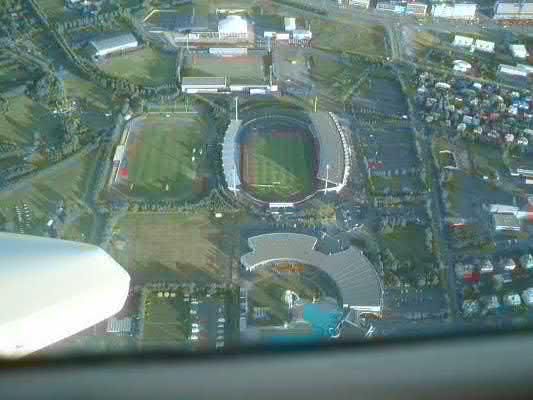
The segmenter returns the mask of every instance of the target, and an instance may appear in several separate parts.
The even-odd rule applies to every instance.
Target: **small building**
[[[500,307],[500,303],[497,296],[496,295],[492,295],[490,296],[482,297],[481,299],[486,306],[486,309],[489,311],[498,309]]]
[[[513,271],[516,267],[516,262],[511,258],[509,258],[505,260],[503,266],[504,266],[504,270],[509,271]]]
[[[465,73],[471,70],[472,66],[471,64],[465,61],[461,60],[455,60],[454,63],[453,70],[458,72],[462,72]]]
[[[503,301],[505,305],[510,306],[517,306],[521,305],[522,302],[521,301],[520,295],[516,293],[512,293],[505,296],[504,295]]]
[[[520,44],[511,44],[509,47],[513,57],[521,59],[526,59],[528,56],[528,52],[525,46]]]
[[[419,2],[408,2],[405,9],[405,14],[409,15],[422,16],[426,16],[428,8],[427,4]]]
[[[465,20],[474,20],[477,16],[477,4],[464,3],[460,3],[450,4],[443,3],[432,6],[432,16],[438,18],[456,19]]]
[[[349,0],[349,3],[347,3],[351,6],[362,7],[368,9],[370,6],[370,0]]]
[[[526,262],[527,269],[533,269],[533,255],[529,254],[528,257],[527,264]]]
[[[528,80],[528,73],[521,68],[509,65],[499,64],[497,72],[497,76],[500,80],[505,81],[512,83],[518,84],[521,86],[527,86]]]
[[[476,314],[480,312],[480,305],[478,301],[474,300],[467,300],[463,302],[463,311],[465,315],[472,315]]]
[[[491,213],[508,214],[514,214],[519,211],[519,208],[515,206],[508,205],[502,204],[491,204],[489,208],[489,212]]]
[[[533,287],[530,287],[523,291],[522,295],[522,299],[526,305],[531,306],[533,306]]]
[[[525,64],[517,64],[517,66],[516,67],[524,71],[529,75],[533,74],[533,66]]]
[[[139,43],[133,34],[129,33],[103,39],[90,41],[90,45],[96,50],[96,56],[100,57],[117,52],[121,51],[130,50],[138,47]]]
[[[294,30],[292,33],[292,38],[296,40],[308,40],[312,39],[312,32],[308,30]]]
[[[494,51],[495,43],[493,42],[477,39],[474,44],[474,50],[475,50],[487,53],[494,53]]]
[[[454,40],[452,44],[455,47],[460,47],[469,48],[473,45],[474,39],[469,37],[459,35],[455,35]]]

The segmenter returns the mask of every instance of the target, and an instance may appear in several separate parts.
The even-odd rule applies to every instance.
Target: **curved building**
[[[368,312],[381,313],[383,304],[383,290],[380,278],[372,265],[359,249],[352,247],[340,252],[328,255],[316,250],[317,238],[308,235],[292,233],[271,233],[248,238],[248,245],[253,250],[241,257],[241,263],[249,271],[282,262],[295,262],[316,268],[325,273],[335,282],[342,298],[342,305],[361,312]]]
[[[12,234],[0,233],[0,289],[2,304],[0,315],[0,357],[20,357],[41,349],[90,327],[112,316],[122,309],[128,295],[130,279],[129,274],[103,250],[93,245],[46,238]]]

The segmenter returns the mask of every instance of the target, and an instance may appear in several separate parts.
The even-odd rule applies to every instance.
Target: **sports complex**
[[[339,192],[345,186],[350,172],[351,146],[345,133],[334,114],[325,112],[311,113],[296,111],[267,110],[268,112],[255,113],[242,120],[233,120],[228,126],[223,143],[222,158],[224,174],[228,189],[251,199],[258,203],[272,207],[289,207],[306,200],[319,192]]]
[[[333,282],[337,289],[337,296],[341,305],[346,308],[354,310],[360,314],[365,313],[381,314],[383,306],[383,287],[379,276],[372,264],[358,249],[352,246],[345,250],[329,255],[316,250],[318,240],[312,236],[295,233],[271,233],[252,237],[248,239],[248,245],[252,251],[241,256],[241,264],[249,271],[271,268],[275,269],[281,264],[297,264],[302,267],[297,271],[309,274],[314,274],[311,280],[316,281],[323,281],[327,279]],[[320,275],[319,279],[315,279],[318,273]]]

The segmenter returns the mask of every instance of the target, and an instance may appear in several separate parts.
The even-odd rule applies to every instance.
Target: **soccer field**
[[[221,76],[225,76],[234,84],[263,84],[266,82],[265,75],[265,67],[263,57],[254,55],[250,56],[229,57],[201,56],[194,55],[187,58],[186,66],[184,72],[184,77],[198,77]]]
[[[289,201],[294,200],[312,191],[314,182],[314,172],[315,156],[313,140],[305,135],[303,131],[294,130],[290,132],[276,132],[265,134],[250,133],[242,147],[241,156],[241,169],[243,181],[248,191],[259,199],[266,201]]]
[[[129,193],[149,198],[163,197],[176,199],[187,198],[191,195],[202,190],[201,179],[197,173],[201,162],[205,159],[206,153],[204,147],[204,133],[206,128],[205,121],[196,115],[184,114],[173,114],[168,118],[164,115],[150,115],[132,124],[127,146],[127,174],[122,174],[119,183],[128,186]]]

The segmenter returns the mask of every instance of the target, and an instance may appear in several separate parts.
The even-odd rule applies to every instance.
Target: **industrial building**
[[[41,349],[86,329],[111,317],[122,309],[129,292],[130,278],[127,272],[100,248],[90,244],[23,235],[0,233],[0,251],[5,261],[0,269],[0,289],[3,311],[0,315],[0,357],[21,357]]]
[[[524,45],[518,44],[511,44],[509,47],[513,57],[521,59],[525,59],[528,57],[528,53],[527,49]]]
[[[533,20],[533,2],[529,1],[524,2],[518,1],[499,1],[495,3],[494,12],[494,19],[504,21],[506,20],[513,21],[513,20],[518,21],[522,20],[525,21],[529,20]]]
[[[361,7],[364,8],[368,9],[370,6],[370,0],[349,0],[348,4],[351,6]]]
[[[129,33],[103,39],[95,40],[90,41],[90,45],[94,48],[96,52],[95,55],[98,57],[105,56],[117,52],[135,49],[140,45],[134,35]]]
[[[348,307],[360,312],[366,312],[381,313],[383,306],[383,289],[381,281],[376,271],[372,265],[359,249],[352,247],[342,251],[328,255],[316,250],[318,240],[312,236],[294,233],[271,233],[248,238],[248,244],[252,251],[242,256],[241,261],[242,265],[249,271],[272,267],[280,263],[299,263],[310,269],[314,269],[326,274],[336,284],[344,307]]]
[[[438,18],[456,19],[469,20],[474,20],[477,16],[477,4],[461,3],[457,3],[453,4],[438,4],[432,7],[432,16]]]

